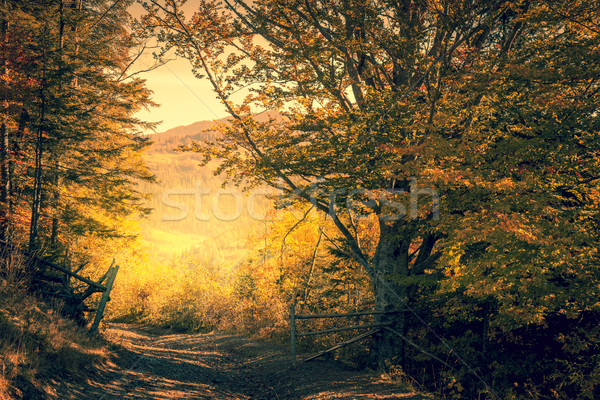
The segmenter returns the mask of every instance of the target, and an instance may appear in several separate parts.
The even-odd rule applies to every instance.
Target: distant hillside
[[[154,210],[149,218],[142,222],[142,238],[160,253],[171,255],[178,254],[189,249],[196,249],[208,263],[215,264],[232,263],[244,255],[248,237],[261,235],[265,228],[265,222],[251,217],[248,212],[248,202],[252,201],[257,214],[263,214],[271,205],[263,196],[250,198],[234,186],[226,186],[223,193],[223,177],[214,175],[214,163],[204,167],[199,166],[201,157],[196,153],[174,151],[178,146],[187,144],[194,140],[198,141],[214,139],[218,134],[212,130],[216,122],[211,121],[200,121],[190,125],[177,127],[164,132],[152,135],[153,144],[146,153],[146,162],[158,179],[158,184],[141,183],[140,189],[151,196],[147,205]]]
[[[175,127],[164,132],[150,135],[150,137],[154,143],[149,151],[150,153],[157,152],[175,153],[174,149],[181,145],[188,144],[193,141],[201,141],[214,140],[219,134],[214,130],[215,124],[227,122],[231,118],[224,118],[213,121],[199,121],[189,125]],[[266,112],[257,116],[256,119],[261,122],[265,122],[272,118],[279,118],[279,114],[274,112]]]
[[[181,145],[188,144],[192,141],[198,141],[211,140],[217,137],[218,134],[213,130],[212,130],[217,122],[226,122],[227,118],[215,121],[202,121],[196,122],[190,125],[180,126],[173,128],[161,133],[150,135],[150,137],[154,143],[149,150],[150,153],[160,152],[163,153],[174,153],[174,149]]]

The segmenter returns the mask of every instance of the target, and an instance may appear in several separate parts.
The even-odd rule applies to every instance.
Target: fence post
[[[117,264],[115,267],[110,266],[106,284],[106,289],[103,294],[98,307],[95,317],[94,321],[90,329],[90,334],[96,333],[103,315],[106,304],[110,299],[110,295],[114,281],[116,277],[119,267]]]
[[[292,301],[290,308],[290,322],[291,338],[291,342],[290,346],[292,367],[295,369],[297,365],[296,362],[296,337],[295,314],[295,301]]]

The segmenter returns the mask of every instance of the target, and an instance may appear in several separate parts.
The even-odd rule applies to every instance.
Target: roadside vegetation
[[[30,275],[23,261],[15,254],[11,256],[3,255],[13,261],[7,266],[9,273],[0,278],[0,399],[5,400],[14,399],[33,400],[56,399],[56,387],[60,381],[85,381],[87,375],[93,373],[99,365],[108,361],[113,351],[109,345],[99,337],[90,337],[88,331],[60,313],[62,306],[59,302],[44,300],[39,294],[32,294],[30,290]]]

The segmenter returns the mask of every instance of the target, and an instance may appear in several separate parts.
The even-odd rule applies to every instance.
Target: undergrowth
[[[110,351],[101,338],[93,338],[73,321],[66,319],[60,315],[60,304],[46,302],[26,292],[27,277],[21,262],[11,257],[8,263],[5,256],[0,281],[0,400],[14,399],[41,400],[57,398],[56,387],[58,382],[67,380],[72,381],[83,379],[97,364],[106,360]]]

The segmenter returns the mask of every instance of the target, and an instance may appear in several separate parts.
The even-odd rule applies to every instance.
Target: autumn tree
[[[80,237],[95,235],[106,238],[129,235],[122,227],[123,217],[143,211],[141,194],[135,189],[137,179],[151,179],[151,175],[143,164],[140,153],[149,143],[141,134],[140,127],[148,126],[134,117],[135,112],[150,105],[149,92],[131,70],[132,62],[142,44],[134,40],[129,29],[130,17],[126,9],[131,2],[90,2],[79,0],[16,2],[6,0],[2,6],[4,45],[3,58],[3,96],[6,100],[2,109],[4,141],[6,153],[1,165],[9,165],[10,175],[2,173],[2,187],[10,186],[12,191],[2,190],[0,198],[8,222],[12,227],[12,240],[23,242],[26,235],[31,249],[49,248],[53,251],[62,251]]]
[[[286,191],[289,202],[306,201],[330,216],[347,248],[371,280],[378,309],[426,307],[436,298],[470,299],[461,305],[473,307],[470,317],[485,325],[483,342],[491,335],[507,335],[521,327],[543,327],[560,316],[572,320],[597,311],[597,285],[598,157],[594,149],[598,139],[598,9],[598,2],[460,1],[325,1],[313,0],[200,2],[198,11],[187,17],[182,10],[183,0],[142,1],[147,11],[144,27],[164,43],[164,50],[189,59],[197,78],[207,78],[233,119],[221,127],[222,139],[190,146],[208,159],[222,159],[221,168],[236,182],[249,177]],[[394,358],[402,363],[403,347],[398,335],[386,329],[374,349],[377,362]],[[360,242],[361,218],[372,218],[379,226],[373,253],[366,252]],[[390,321],[395,332],[405,336],[409,329],[403,314]],[[260,123],[253,115],[266,110],[277,110],[283,117]],[[457,311],[444,306],[439,311],[451,320]]]

